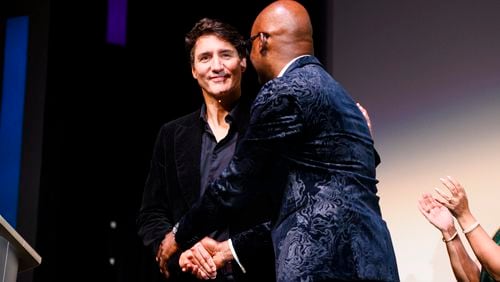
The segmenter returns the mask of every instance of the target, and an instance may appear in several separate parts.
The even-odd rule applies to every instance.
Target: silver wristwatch
[[[171,231],[174,236],[174,238],[176,234],[178,229],[179,223],[178,221],[174,226],[173,225],[172,231]]]

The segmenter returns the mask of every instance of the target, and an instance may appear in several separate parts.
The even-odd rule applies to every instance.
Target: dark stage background
[[[40,181],[25,185],[29,188],[21,194],[18,230],[40,254],[43,260],[39,267],[20,275],[20,281],[153,281],[160,276],[151,254],[145,250],[136,234],[135,218],[140,204],[143,186],[148,170],[154,141],[158,130],[163,123],[192,111],[201,105],[200,89],[191,76],[188,57],[183,44],[184,35],[199,18],[206,17],[219,18],[236,26],[245,36],[249,36],[251,25],[258,12],[271,1],[128,1],[127,40],[125,47],[106,43],[107,1],[15,1],[7,0],[1,14],[2,24],[7,16],[30,15],[30,37],[27,87],[29,92],[26,111],[32,111],[38,114],[25,113],[25,124],[36,123],[40,128],[24,136],[39,148],[38,153],[24,150],[23,159],[39,162],[39,166],[31,169],[31,175]],[[323,29],[326,16],[325,1],[301,1],[310,11],[315,31],[316,54],[321,60],[324,56]],[[244,92],[253,95],[258,89],[254,71],[251,67],[245,75]]]

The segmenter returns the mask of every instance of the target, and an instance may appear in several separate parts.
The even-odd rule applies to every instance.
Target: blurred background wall
[[[328,3],[333,14],[327,22],[330,30],[327,61],[331,72],[369,112],[374,129],[374,139],[382,159],[378,170],[379,188],[383,213],[391,230],[396,251],[401,281],[455,281],[440,232],[428,223],[418,210],[417,199],[424,192],[434,192],[434,187],[442,188],[439,178],[449,175],[460,181],[465,187],[472,211],[485,229],[492,236],[499,227],[497,202],[500,197],[500,125],[500,37],[498,32],[500,27],[500,1],[490,0],[473,1],[455,0],[436,1],[336,0]]]

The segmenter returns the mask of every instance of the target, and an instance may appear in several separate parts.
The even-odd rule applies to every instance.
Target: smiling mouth
[[[227,79],[226,78],[225,76],[216,76],[218,77],[214,77],[210,79],[212,82],[223,82]]]

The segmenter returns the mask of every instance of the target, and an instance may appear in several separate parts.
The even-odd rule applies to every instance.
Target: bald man
[[[367,123],[355,102],[341,85],[330,76],[313,54],[312,26],[306,9],[296,1],[274,1],[258,15],[252,27],[250,40],[251,48],[250,58],[263,85],[252,106],[250,124],[230,164],[218,179],[208,186],[203,197],[178,223],[177,227],[164,238],[158,259],[164,273],[169,275],[165,264],[171,253],[179,248],[187,249],[231,216],[237,215],[241,208],[251,201],[257,201],[265,194],[275,202],[274,211],[272,237],[276,260],[277,281],[287,282],[300,281],[399,281],[397,265],[389,231],[381,215],[376,184],[376,153]],[[274,189],[263,191],[254,183],[270,181],[261,174],[276,170],[275,180],[280,180]],[[285,172],[284,178],[280,172],[283,168]]]

